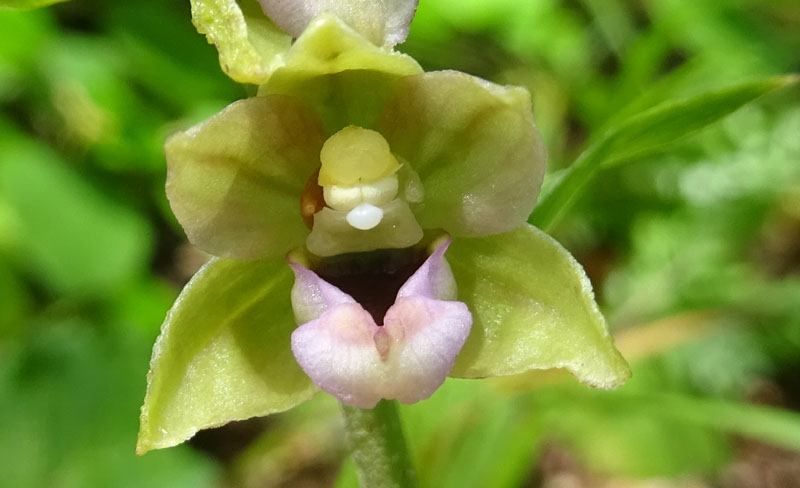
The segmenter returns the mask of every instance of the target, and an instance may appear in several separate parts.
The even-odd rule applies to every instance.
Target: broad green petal
[[[306,183],[319,166],[319,154],[325,135],[318,119],[312,112],[286,97],[270,96],[240,100],[208,120],[171,138],[165,146],[168,166],[167,193],[173,211],[193,244],[216,256],[239,258],[283,257],[288,250],[302,244],[307,233],[300,211],[300,199]]]
[[[142,409],[137,454],[178,444],[194,435],[198,430],[221,425],[232,421],[284,411],[309,399],[317,390],[295,362],[290,347],[290,336],[295,326],[290,299],[293,278],[291,270],[283,259],[252,261],[227,260],[214,258],[199,271],[184,289],[167,316],[153,350],[146,397]]]
[[[616,349],[594,298],[590,283],[581,266],[557,241],[534,227],[527,225],[511,232],[485,238],[455,239],[448,253],[448,258],[459,288],[459,299],[470,307],[474,320],[471,334],[460,354],[451,376],[469,378],[518,374],[533,369],[566,368],[583,383],[606,389],[618,387],[631,375],[628,365]]]
[[[533,120],[529,93],[522,88],[500,86],[459,72],[443,71],[407,77],[398,82],[393,96],[389,101],[379,123],[379,130],[388,141],[393,151],[410,163],[421,179],[425,194],[424,203],[417,213],[422,228],[441,228],[455,237],[488,235],[509,231],[523,224],[534,207],[545,171],[546,152]]]
[[[221,66],[224,72],[238,83],[264,84],[270,75],[282,62],[281,55],[288,50],[291,44],[291,37],[275,26],[263,12],[257,0],[191,0],[192,20],[199,33],[205,34],[209,42],[217,46]]]
[[[0,9],[8,8],[13,9],[25,10],[48,6],[49,5],[62,2],[67,0],[0,0]]]
[[[377,47],[331,14],[323,14],[312,21],[287,54],[285,64],[273,74],[268,83],[260,88],[259,95],[276,94],[291,95],[311,105],[324,118],[326,130],[331,134],[349,125],[370,128],[374,127],[381,108],[390,94],[395,82],[400,78],[409,75],[422,73],[422,69],[413,58],[384,47]]]

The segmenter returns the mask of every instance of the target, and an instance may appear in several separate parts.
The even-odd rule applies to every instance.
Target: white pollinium
[[[374,229],[382,220],[384,216],[384,212],[380,207],[367,203],[362,203],[351,210],[346,217],[348,224],[357,229],[364,230]]]
[[[396,175],[391,175],[374,182],[350,186],[342,186],[332,185],[323,187],[323,195],[326,205],[336,210],[347,211],[352,210],[364,203],[376,206],[381,206],[385,205],[391,201],[397,196],[399,183]]]

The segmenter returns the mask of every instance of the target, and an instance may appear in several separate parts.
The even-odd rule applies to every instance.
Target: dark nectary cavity
[[[399,289],[424,262],[427,257],[426,246],[414,246],[409,248],[401,249],[381,250],[364,253],[346,254],[323,259],[314,267],[314,271],[323,279],[350,295],[368,311],[378,325],[382,325],[384,316],[389,307],[394,303]]]

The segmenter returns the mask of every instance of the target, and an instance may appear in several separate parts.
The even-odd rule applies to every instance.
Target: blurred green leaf
[[[543,439],[541,410],[533,409],[528,402],[519,401],[519,398],[500,395],[484,382],[450,378],[430,399],[416,404],[400,406],[406,437],[414,452],[414,463],[418,471],[421,486],[443,488],[476,487],[511,488],[522,486],[530,473],[530,463],[541,447]],[[349,468],[346,462],[339,479],[341,488],[358,485],[346,483]]]
[[[159,328],[164,318],[164,311],[169,309],[178,294],[173,284],[167,282],[160,278],[149,275],[135,281],[108,300],[109,313],[115,321],[125,328],[126,332],[132,335],[137,332],[150,340],[158,334]]]
[[[418,453],[417,463],[426,485],[445,488],[456,488],[470,486],[500,488],[512,488],[520,486],[528,474],[530,458],[540,441],[540,417],[517,403],[501,397],[492,396],[490,391],[479,389],[480,395],[465,396],[462,392],[456,404],[449,408],[445,401],[438,401],[436,405],[420,405],[421,413],[438,421]],[[458,385],[459,389],[469,391],[471,385]],[[446,399],[453,400],[453,396],[445,393]]]
[[[25,10],[47,6],[56,3],[62,2],[67,0],[0,0],[0,9],[4,8]]]
[[[0,62],[5,62],[14,65],[24,64],[35,59],[35,55],[45,42],[56,33],[51,17],[47,11],[29,12],[4,11],[0,8]]]
[[[652,151],[701,129],[713,123],[763,95],[798,82],[800,77],[791,75],[770,78],[700,95],[680,102],[669,102],[632,117],[618,126],[610,129],[588,148],[580,156],[571,166],[558,176],[556,181],[542,197],[529,220],[532,224],[547,230],[577,199],[581,191],[591,180],[600,169],[611,164],[643,156]]]
[[[204,266],[186,286],[167,316],[160,336],[154,347],[147,393],[143,407],[137,452],[142,455],[149,450],[173,446],[182,442],[201,429],[222,425],[228,422],[284,411],[309,399],[317,390],[295,361],[290,348],[290,335],[295,326],[290,299],[293,275],[283,259],[243,261],[215,258]]]
[[[687,476],[707,475],[717,472],[723,464],[730,459],[731,449],[724,434],[697,424],[689,424],[678,419],[656,415],[647,408],[639,408],[624,399],[627,386],[621,390],[607,395],[601,398],[569,388],[532,393],[530,397],[535,410],[546,419],[546,429],[556,445],[568,449],[590,472],[602,475],[642,478],[663,477],[675,478]],[[638,379],[640,371],[636,370],[633,377]]]
[[[0,102],[4,102],[15,95],[21,87],[29,83],[25,76],[26,72],[37,60],[37,55],[42,46],[55,34],[49,12],[45,11],[24,12],[0,9]]]
[[[166,486],[178,488],[210,488],[217,486],[218,470],[211,461],[188,449],[180,448],[144,458],[137,458],[133,453],[140,382],[144,374],[149,337],[130,341],[123,330],[105,322],[102,327],[79,318],[25,322],[26,333],[10,347],[4,350],[0,364],[0,415],[4,420],[0,448],[4,469],[2,484],[3,488],[25,488],[51,486],[74,487],[105,486],[123,488]]]
[[[334,469],[342,463],[347,453],[347,445],[343,441],[341,414],[341,403],[331,395],[316,395],[314,398],[284,413],[249,423],[269,426],[238,456],[228,480],[231,486],[278,486],[284,484],[295,485],[297,472],[308,469],[316,471],[321,470]],[[357,487],[356,474],[353,470],[352,475],[354,479],[353,487]],[[330,486],[330,478],[324,486]]]
[[[161,174],[163,170],[163,142],[165,134],[156,129],[163,119],[162,109],[149,101],[128,77],[130,55],[121,53],[121,46],[107,39],[65,35],[60,37],[59,42],[47,45],[40,55],[40,68],[45,84],[44,88],[30,87],[33,102],[44,115],[41,130],[51,134],[58,134],[57,143],[68,153],[89,150],[92,159],[98,166],[120,172],[127,170],[147,171]]]
[[[528,395],[535,410],[547,412],[547,427],[557,439],[578,454],[582,462],[598,473],[640,477],[665,476],[674,477],[691,474],[716,472],[734,453],[726,436],[733,434],[757,441],[800,451],[800,414],[768,406],[754,405],[734,400],[694,396],[678,391],[662,392],[682,385],[669,386],[664,380],[671,372],[656,362],[635,370],[634,381],[609,395],[572,387],[537,391]]]
[[[779,72],[796,68],[797,51],[789,41],[797,37],[786,35],[782,30],[796,30],[796,17],[786,23],[780,22],[770,25],[763,20],[765,16],[774,15],[780,11],[780,1],[774,1],[767,4],[752,0],[732,2],[688,2],[684,0],[666,0],[647,4],[648,13],[670,36],[673,43],[704,58],[704,62],[720,70],[724,76],[744,68],[744,73],[763,72]],[[784,14],[787,20],[793,17],[787,8]]]
[[[210,49],[198,38],[196,30],[186,19],[186,4],[166,5],[160,0],[139,0],[135,3],[117,2],[109,4],[105,23],[110,40],[106,43],[112,45],[118,56],[123,53],[125,61],[123,74],[131,78],[127,82],[143,89],[145,95],[155,95],[157,99],[143,98],[142,102],[171,117],[208,105],[217,105],[216,111],[246,94],[243,87],[235,83],[220,70],[216,52]],[[160,22],[152,21],[157,16]],[[152,129],[152,123],[145,128]]]
[[[620,386],[630,375],[629,367],[614,346],[605,321],[596,304],[589,280],[581,266],[557,241],[532,226],[527,226],[508,233],[476,239],[455,239],[447,255],[459,288],[459,298],[471,308],[474,321],[470,335],[456,362],[451,376],[469,378],[518,374],[533,369],[566,368],[581,381],[592,386],[609,389]]]
[[[3,150],[0,154],[0,197],[15,215],[20,234],[20,246],[13,253],[22,260],[21,264],[60,294],[86,294],[107,293],[143,270],[148,257],[151,239],[148,226],[139,216],[100,193],[67,166],[58,156],[43,145],[23,138],[3,140]]]
[[[15,336],[23,327],[25,321],[24,318],[31,308],[32,301],[25,286],[12,271],[6,262],[0,258],[0,343],[5,340]]]
[[[632,397],[633,402],[641,402],[640,407],[652,414],[667,417],[724,431],[767,443],[800,451],[800,414],[794,412],[767,406],[762,406],[723,400],[690,397],[686,395],[650,393]]]
[[[359,486],[358,481],[357,467],[352,457],[348,457],[342,465],[338,474],[334,488],[356,488]]]

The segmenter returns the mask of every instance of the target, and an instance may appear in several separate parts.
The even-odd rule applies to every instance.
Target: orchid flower
[[[254,98],[238,101],[206,121],[172,137],[166,145],[168,168],[167,194],[174,212],[193,244],[215,256],[189,282],[169,312],[153,352],[138,446],[139,453],[180,443],[201,429],[291,409],[323,389],[346,404],[368,408],[384,397],[412,404],[431,395],[448,376],[463,378],[511,375],[534,369],[566,368],[585,384],[614,389],[629,376],[628,366],[616,350],[582,267],[555,240],[526,223],[544,177],[545,151],[532,117],[529,94],[522,88],[501,86],[453,71],[425,73],[412,58],[379,46],[333,14],[323,13],[309,22]]]

